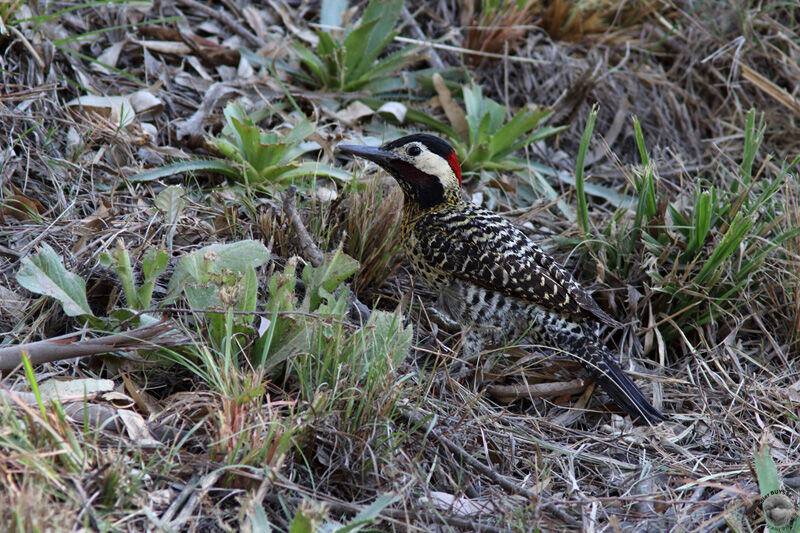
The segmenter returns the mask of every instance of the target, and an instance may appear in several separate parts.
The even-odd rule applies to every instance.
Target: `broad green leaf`
[[[393,74],[409,65],[419,61],[419,49],[416,47],[408,47],[391,54],[380,60],[361,73],[358,78],[359,83],[366,83],[374,86],[384,80],[386,76],[391,76],[390,80],[386,80],[402,85],[405,81],[400,77]]]
[[[221,310],[222,306],[219,298],[217,294],[218,290],[216,286],[210,285],[200,285],[192,283],[188,283],[183,288],[186,299],[190,308],[198,310],[207,310],[212,309]]]
[[[283,348],[290,344],[290,338],[294,338],[297,334],[297,329],[305,329],[299,324],[293,333],[291,329],[297,324],[295,317],[278,314],[297,310],[294,292],[296,283],[295,260],[290,259],[282,273],[276,273],[271,276],[268,284],[269,298],[266,304],[266,310],[274,312],[269,317],[270,323],[267,329],[258,340],[253,351],[256,363],[263,366],[268,370],[280,363],[286,358],[275,355]],[[282,355],[289,356],[289,350],[282,351]]]
[[[176,224],[183,211],[185,204],[183,197],[185,193],[183,187],[176,185],[168,187],[156,196],[154,206],[164,214],[165,223],[168,227],[167,234],[167,249],[172,250],[173,237],[176,230]]]
[[[409,107],[406,114],[406,121],[423,124],[428,126],[441,134],[445,135],[451,139],[459,140],[460,138],[450,126],[426,113],[417,110]],[[459,153],[459,156],[462,160],[464,154]],[[463,146],[462,142],[457,142],[458,146]],[[372,103],[369,104],[372,108]]]
[[[314,309],[314,313],[320,316],[329,316],[340,317],[344,315],[349,307],[348,296],[348,291],[339,291],[338,295],[328,291],[323,287],[318,287],[315,292],[319,298],[319,305]]]
[[[316,529],[313,524],[316,522],[316,516],[312,522],[312,517],[306,515],[303,510],[303,507],[299,506],[296,510],[290,526],[289,533],[316,533]]]
[[[261,132],[259,128],[255,126],[250,126],[233,117],[232,122],[238,135],[239,147],[244,159],[253,166],[260,175],[264,169],[279,162],[281,158],[283,146],[266,145],[261,143]]]
[[[371,55],[368,47],[370,44],[370,34],[378,22],[378,19],[368,20],[363,18],[357,27],[350,32],[344,40],[342,46],[345,52],[344,65],[340,65],[347,80],[358,77],[358,70],[362,64],[367,65],[367,56]]]
[[[474,146],[478,144],[479,138],[480,123],[484,115],[481,104],[482,96],[482,91],[480,87],[474,85],[472,86],[464,86],[462,90],[466,114],[466,118],[469,128],[469,138],[467,140],[470,146]]]
[[[352,173],[347,172],[338,167],[312,161],[307,161],[297,165],[283,173],[280,177],[283,181],[297,177],[310,176],[323,176],[335,179],[349,183],[352,179]]]
[[[333,59],[338,47],[339,49],[340,47],[326,31],[322,30],[317,32],[318,42],[317,49],[320,59],[329,56]]]
[[[212,142],[220,153],[225,157],[240,165],[248,164],[245,160],[239,144],[231,142],[228,138],[222,138],[218,137],[216,138],[212,138]],[[235,177],[240,177],[240,173],[237,169]],[[226,165],[230,166],[227,162]]]
[[[220,273],[224,270],[229,270],[237,272],[243,272],[248,268],[258,268],[268,260],[270,256],[268,249],[260,242],[253,240],[245,240],[232,243],[222,244],[213,244],[202,248],[190,254],[182,260],[181,264],[190,274],[203,271],[197,264],[204,261],[210,261],[212,265],[210,271],[214,273]],[[195,279],[202,280],[198,275]]]
[[[288,145],[293,145],[301,142],[314,133],[315,129],[314,125],[307,120],[303,119],[294,126],[288,135],[284,138],[284,143]]]
[[[238,102],[234,101],[227,104],[223,111],[226,121],[225,127],[223,128],[222,133],[225,136],[236,136],[237,134],[232,120],[235,119],[248,126],[254,126],[259,122],[271,114],[270,108],[265,107],[254,110],[248,113],[245,109],[243,105]],[[280,109],[280,103],[276,106]]]
[[[162,166],[155,169],[135,174],[128,179],[128,182],[134,183],[150,181],[183,173],[203,171],[217,173],[228,177],[235,178],[240,176],[240,172],[230,164],[224,161],[218,160],[205,160],[201,159],[199,160],[178,162]]]
[[[364,57],[358,68],[363,70],[371,65],[385,47],[389,44],[396,34],[393,30],[400,15],[403,3],[402,0],[382,1],[377,1],[373,0],[366,7],[362,20],[368,21],[376,18],[376,24],[374,24],[371,31],[368,36],[368,40]]]
[[[535,128],[538,122],[534,117],[532,111],[525,111],[517,114],[508,122],[494,133],[491,137],[490,142],[490,152],[493,157],[504,157],[516,149],[518,138],[532,129]]]
[[[257,275],[254,268],[250,267],[245,270],[245,275],[242,281],[242,296],[237,307],[237,311],[255,311],[257,302],[258,285],[259,286]]]
[[[394,73],[390,76],[374,78],[370,78],[365,82],[361,83],[360,90],[366,93],[376,95],[391,93],[395,93],[409,91],[410,80],[414,75],[406,72],[402,72],[398,75]]]
[[[326,78],[325,65],[321,58],[299,42],[295,42],[293,46],[295,50],[298,54],[301,62],[311,71],[313,75],[318,81],[323,82]],[[302,75],[302,72],[296,72],[295,75]]]
[[[397,36],[398,32],[391,32],[384,34],[379,33],[376,26],[371,33],[370,40],[373,41],[380,37],[374,48],[368,48],[365,55],[357,65],[356,69],[349,76],[358,79],[364,79],[374,67],[376,61],[381,53],[393,40]],[[417,57],[418,61],[422,57]]]
[[[303,141],[290,146],[284,155],[284,158],[281,163],[293,162],[301,156],[309,152],[315,151],[320,149],[320,145],[315,141]]]
[[[252,186],[257,185],[267,184],[289,180],[293,176],[289,173],[298,168],[299,164],[297,163],[287,163],[289,164],[275,165],[265,168],[256,180],[249,180],[248,185]]]
[[[154,205],[164,214],[166,223],[171,225],[175,224],[182,213],[185,206],[185,202],[183,198],[185,192],[182,186],[176,185],[168,187],[158,194],[155,200]]]
[[[85,282],[82,278],[66,270],[57,254],[48,244],[42,243],[38,253],[21,260],[22,266],[16,276],[17,282],[23,287],[35,293],[52,297],[59,301],[68,316],[94,316],[87,302]]]
[[[313,312],[319,307],[322,298],[319,292],[320,287],[328,293],[332,293],[340,283],[355,273],[359,265],[357,261],[343,253],[341,245],[336,251],[326,254],[323,264],[318,267],[313,267],[309,264],[304,268],[302,276],[306,286],[306,295],[303,306],[306,311]]]
[[[373,353],[366,354],[366,358],[388,355],[394,364],[399,364],[408,353],[413,340],[413,327],[409,326],[403,327],[402,315],[398,312],[393,313],[377,310],[371,313],[369,322],[363,330],[371,336]]]
[[[529,144],[548,137],[560,132],[564,130],[567,126],[562,126],[554,127],[546,126],[537,129],[526,138],[525,144]]]
[[[266,247],[258,241],[246,240],[233,243],[209,245],[184,257],[178,266],[169,282],[166,301],[176,298],[180,292],[190,281],[195,283],[206,284],[210,281],[212,274],[219,274],[226,270],[236,272],[245,273],[248,268],[257,268],[266,262],[270,256]],[[196,292],[196,298],[209,298]]]

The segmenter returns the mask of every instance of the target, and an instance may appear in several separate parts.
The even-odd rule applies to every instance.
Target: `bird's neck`
[[[447,211],[463,207],[467,203],[461,195],[461,191],[456,189],[446,190],[444,196],[444,200],[433,205],[423,207],[420,203],[413,201],[407,194],[404,198],[403,207],[403,216],[406,221],[414,220],[424,215],[443,211]]]

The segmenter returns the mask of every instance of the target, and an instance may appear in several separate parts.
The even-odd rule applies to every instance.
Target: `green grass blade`
[[[724,235],[720,243],[714,250],[693,281],[700,287],[706,287],[709,281],[719,269],[723,263],[740,245],[754,223],[752,219],[748,218],[743,218],[738,214]]]
[[[763,139],[765,129],[763,114],[760,120],[757,128],[755,124],[755,109],[751,108],[746,116],[744,145],[742,158],[742,162],[739,169],[739,176],[745,187],[752,181],[752,171],[753,165],[757,151]],[[733,186],[731,191],[737,192]]]
[[[21,356],[22,361],[26,378],[36,399],[37,405],[44,420],[47,420],[47,413],[33,369],[30,360],[25,351],[22,351]]]
[[[240,179],[241,173],[234,167],[225,161],[214,159],[202,160],[183,161],[162,166],[158,168],[135,174],[127,180],[132,183],[146,182],[183,173],[203,171],[217,173],[232,178]]]
[[[640,123],[637,117],[633,116],[633,122],[635,134],[635,139],[642,163],[642,165],[646,167],[649,166],[650,162],[645,143],[644,144],[643,134]]]
[[[589,226],[588,207],[585,192],[585,179],[584,170],[585,160],[598,112],[598,107],[596,103],[592,108],[591,112],[587,120],[579,148],[575,169],[575,182],[577,205],[577,216],[580,227],[586,239],[589,239]]]

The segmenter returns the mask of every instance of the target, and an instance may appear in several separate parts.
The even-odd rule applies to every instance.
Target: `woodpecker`
[[[618,327],[619,323],[604,312],[573,276],[518,228],[501,216],[464,200],[461,194],[461,170],[457,154],[447,142],[433,135],[414,134],[391,141],[378,148],[358,145],[339,145],[339,152],[373,161],[390,173],[404,192],[401,234],[403,248],[416,274],[440,296],[436,308],[466,330],[463,350],[473,353],[525,337],[562,351],[581,363],[616,404],[636,421],[654,424],[667,419],[645,397],[629,376],[624,372],[599,337],[601,324]]]

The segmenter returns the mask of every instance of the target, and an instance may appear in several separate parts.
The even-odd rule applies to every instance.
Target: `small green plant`
[[[464,172],[484,170],[516,170],[529,167],[525,160],[513,157],[514,153],[531,143],[555,134],[563,128],[539,125],[550,114],[549,110],[538,108],[518,110],[510,120],[506,120],[507,108],[494,100],[483,96],[482,90],[478,85],[462,86],[464,110],[451,100],[446,108],[450,125],[419,111],[411,110],[406,115],[407,120],[419,122],[427,125],[450,138],[458,155]],[[438,88],[441,97],[445,88],[441,84]]]
[[[165,251],[153,249],[145,253],[142,263],[142,283],[137,288],[129,252],[121,240],[115,250],[100,255],[101,264],[114,270],[120,281],[126,301],[126,307],[114,309],[105,319],[94,314],[88,306],[85,281],[65,268],[60,258],[48,244],[42,244],[39,252],[23,259],[22,266],[16,275],[18,283],[32,292],[52,297],[58,300],[67,315],[77,317],[98,328],[113,329],[123,322],[133,321],[131,325],[145,325],[158,320],[143,311],[153,308],[152,295],[156,280],[166,269],[168,257]],[[254,311],[258,284],[254,270],[269,259],[269,253],[263,245],[255,241],[241,241],[235,243],[211,245],[185,256],[170,278],[167,296],[157,304],[161,306],[173,302],[183,293],[192,309],[219,311],[209,314],[212,337],[219,341],[224,337],[225,310]]]
[[[165,271],[168,261],[168,256],[165,251],[157,249],[151,249],[146,252],[142,261],[142,273],[143,281],[139,288],[135,286],[134,276],[130,256],[121,238],[117,243],[117,247],[113,251],[101,254],[100,262],[103,266],[114,269],[121,283],[127,304],[127,309],[118,309],[112,312],[112,316],[120,321],[130,319],[138,311],[142,311],[150,308],[153,292],[157,278]],[[159,319],[147,314],[141,314],[140,320],[143,324],[157,321]]]
[[[374,95],[402,89],[406,83],[397,72],[422,58],[416,46],[408,46],[379,59],[380,55],[398,33],[394,28],[402,9],[402,0],[387,1],[373,1],[368,4],[356,27],[346,29],[342,40],[335,39],[327,28],[317,31],[318,43],[316,53],[299,43],[293,45],[305,70],[291,72],[310,88],[341,92],[364,91]]]
[[[374,419],[375,414],[393,406],[396,392],[392,386],[394,371],[411,346],[412,328],[404,325],[401,314],[374,310],[365,324],[353,324],[347,315],[350,304],[349,291],[339,285],[357,271],[358,263],[342,252],[341,247],[328,255],[320,267],[305,266],[302,272],[305,294],[302,302],[297,302],[295,294],[296,276],[294,262],[290,260],[283,272],[274,274],[269,283],[270,297],[265,307],[272,312],[269,327],[256,344],[251,357],[252,364],[270,369],[287,362],[287,374],[299,383],[300,395],[306,402],[317,405],[321,400],[326,409],[318,405],[316,409],[344,411],[347,431],[359,432],[367,429],[365,424]]]
[[[314,125],[305,119],[300,119],[285,137],[276,132],[263,131],[256,124],[270,113],[266,109],[248,115],[241,104],[232,102],[224,110],[226,124],[219,137],[210,139],[210,148],[217,151],[226,158],[178,162],[140,173],[130,178],[131,182],[149,181],[182,172],[203,171],[219,173],[253,188],[269,191],[276,186],[281,186],[303,177],[320,175],[343,180],[349,179],[350,175],[337,168],[314,161],[300,161],[301,156],[320,147],[316,142],[306,140],[314,131]]]
[[[172,302],[182,293],[185,297],[191,309],[205,312],[198,318],[207,323],[210,337],[218,349],[231,350],[229,344],[235,332],[249,332],[248,324],[252,322],[252,316],[232,313],[248,313],[256,310],[258,281],[255,269],[264,264],[270,257],[268,250],[260,242],[249,240],[234,243],[209,245],[184,256],[169,281],[167,295],[162,303]],[[207,313],[208,310],[218,310],[219,312]]]
[[[60,303],[66,315],[72,317],[78,317],[85,320],[89,320],[95,316],[89,306],[86,295],[86,284],[84,280],[75,274],[68,271],[60,258],[49,244],[43,242],[39,248],[39,252],[25,257],[21,260],[21,266],[16,276],[17,281],[21,286],[34,293],[52,297]]]

